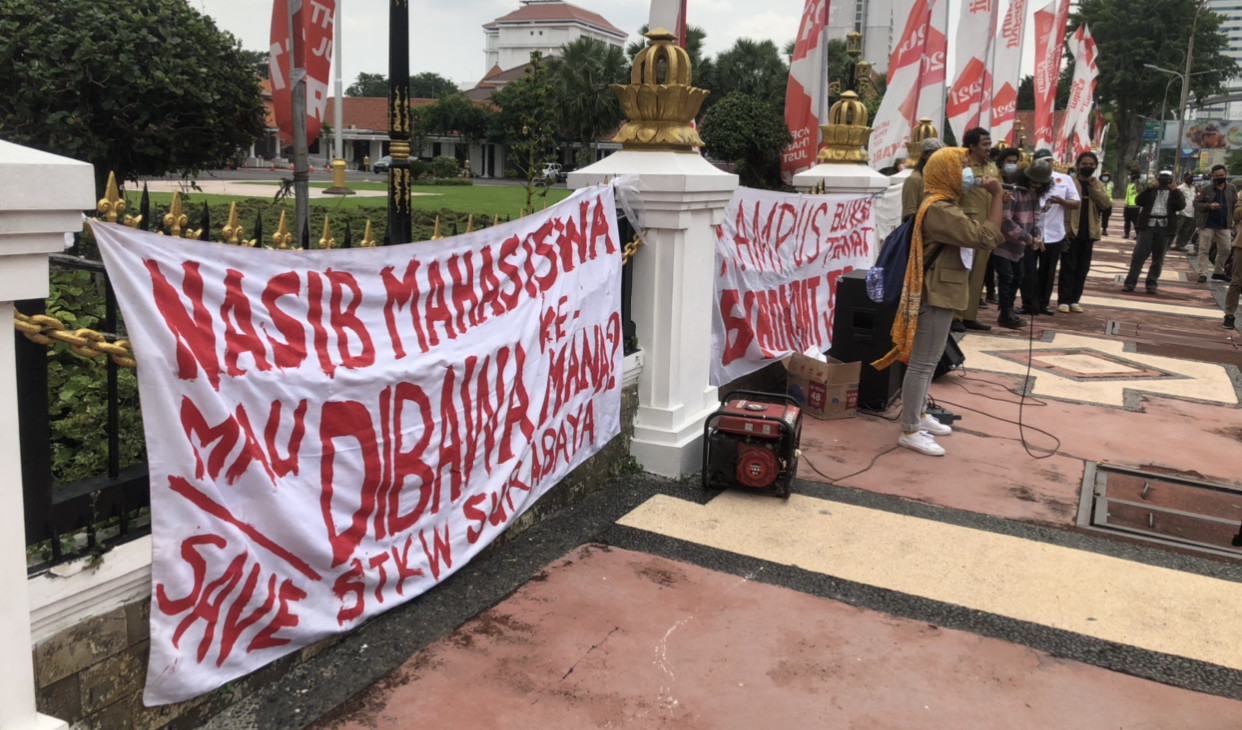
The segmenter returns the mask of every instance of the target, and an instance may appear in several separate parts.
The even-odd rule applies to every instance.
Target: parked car
[[[372,172],[377,173],[386,172],[389,170],[392,160],[391,155],[385,155],[372,164]]]
[[[564,180],[566,176],[560,163],[551,162],[545,165],[542,174],[545,183],[550,184],[556,183]]]

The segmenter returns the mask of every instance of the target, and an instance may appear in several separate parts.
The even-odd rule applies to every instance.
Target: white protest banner
[[[150,661],[144,700],[150,706],[185,700],[412,599],[461,568],[557,482],[619,432],[623,349],[620,304],[621,258],[612,188],[580,190],[555,207],[512,223],[439,241],[368,249],[275,251],[179,240],[100,223],[93,226],[135,350],[149,460],[153,543]]]
[[[726,209],[724,221],[716,230],[716,282],[714,299],[712,385],[721,386],[796,352],[825,351],[831,344],[835,295],[840,276],[871,264],[874,244],[874,200],[871,196],[791,194],[739,188]]]

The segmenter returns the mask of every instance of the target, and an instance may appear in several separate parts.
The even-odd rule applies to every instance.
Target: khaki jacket
[[[1090,178],[1085,186],[1080,178],[1076,174],[1073,178],[1084,205],[1089,206],[1089,239],[1097,242],[1101,237],[1100,211],[1111,208],[1112,202],[1108,195],[1103,183],[1094,178]],[[1077,238],[1081,214],[1081,210],[1065,210],[1066,219],[1067,239],[1072,240]]]
[[[902,209],[901,220],[905,221],[908,217],[915,215],[923,199],[924,189],[923,176],[921,172],[916,170],[904,181],[902,191]]]
[[[963,264],[958,248],[992,251],[1004,241],[1000,228],[989,221],[977,221],[969,218],[959,205],[944,201],[933,203],[926,213],[922,231],[925,257],[943,247],[932,267],[924,276],[923,299],[932,306],[960,310],[969,306],[971,295],[969,284],[970,270]]]

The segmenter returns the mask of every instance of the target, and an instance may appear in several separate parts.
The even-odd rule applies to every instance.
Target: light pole
[[[1158,162],[1165,132],[1165,117],[1167,97],[1170,85],[1175,78],[1180,79],[1182,87],[1181,94],[1181,108],[1182,114],[1179,114],[1179,125],[1178,134],[1175,140],[1175,160],[1174,169],[1175,177],[1180,174],[1181,144],[1181,138],[1184,131],[1183,127],[1184,113],[1188,92],[1188,85],[1186,81],[1186,75],[1181,72],[1157,66],[1153,64],[1144,64],[1144,68],[1158,71],[1170,75],[1162,101],[1160,116],[1160,130],[1156,148],[1156,157]],[[1215,72],[1212,70],[1203,70],[1188,74],[1191,76]]]

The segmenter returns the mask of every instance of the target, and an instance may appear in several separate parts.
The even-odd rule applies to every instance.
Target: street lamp
[[[1182,99],[1179,116],[1179,125],[1178,134],[1175,140],[1175,159],[1174,168],[1175,176],[1180,174],[1181,149],[1185,106],[1187,102],[1188,85],[1186,81],[1186,76],[1181,72],[1157,66],[1153,64],[1143,64],[1145,68],[1165,73],[1170,75],[1162,101],[1160,116],[1160,132],[1156,147],[1156,157],[1158,162],[1165,133],[1165,115],[1168,90],[1174,78],[1180,79],[1182,83]],[[1213,69],[1189,73],[1190,76],[1216,72]]]

